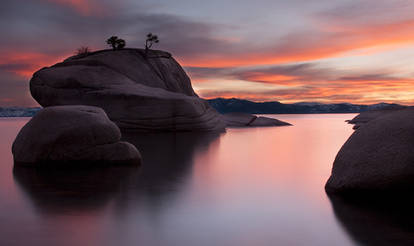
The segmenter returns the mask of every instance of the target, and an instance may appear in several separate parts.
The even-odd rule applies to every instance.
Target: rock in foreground
[[[333,193],[342,193],[362,191],[367,191],[410,190],[414,185],[414,109],[410,108],[391,112],[370,121],[363,125],[356,131],[351,136],[342,147],[336,157],[333,167],[332,173],[326,185],[326,191]]]
[[[124,49],[115,51],[108,50],[93,52],[86,56],[75,56],[53,66],[39,70],[33,76],[30,82],[30,88],[33,98],[43,106],[68,105],[86,105],[97,106],[105,110],[109,117],[113,121],[121,128],[142,131],[203,131],[224,130],[225,124],[218,113],[204,100],[198,97],[192,88],[190,80],[182,68],[168,52],[151,50],[147,56],[143,49]]]
[[[250,127],[271,126],[287,126],[291,125],[291,124],[272,118],[257,116],[251,114],[241,113],[228,113],[223,115],[223,119],[226,123],[227,128],[228,127]]]
[[[21,130],[17,136],[13,144],[12,149],[15,165],[34,166],[52,165],[57,166],[63,165],[65,166],[78,164],[84,166],[92,165],[115,164],[129,164],[138,165],[141,159],[140,154],[136,148],[130,143],[120,141],[121,135],[119,128],[110,120],[102,109],[96,107],[86,106],[57,106],[43,109],[36,114]]]

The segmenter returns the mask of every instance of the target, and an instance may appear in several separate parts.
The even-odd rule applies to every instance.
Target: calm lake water
[[[348,229],[349,221],[342,219],[341,212],[345,209],[349,214],[353,211],[333,204],[324,191],[324,185],[329,176],[336,153],[354,130],[343,121],[353,118],[354,114],[326,114],[322,115],[278,115],[273,117],[295,124],[290,127],[232,129],[220,134],[156,134],[150,135],[126,134],[125,139],[137,145],[143,156],[144,162],[141,168],[114,168],[98,170],[44,172],[28,169],[13,169],[11,145],[20,128],[27,122],[28,118],[0,118],[0,245],[181,245],[357,245],[362,235]]]

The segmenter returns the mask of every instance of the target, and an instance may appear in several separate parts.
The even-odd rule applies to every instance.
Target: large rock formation
[[[223,130],[225,125],[220,116],[207,102],[199,98],[193,90],[190,80],[180,65],[167,52],[151,50],[146,57],[144,50],[138,49],[125,49],[116,51],[108,50],[95,52],[85,56],[75,56],[67,59],[63,62],[40,70],[36,72],[30,82],[30,89],[33,97],[44,107],[58,105],[91,105],[103,108],[111,120],[115,122],[121,128],[145,131],[200,131]]]
[[[103,108],[108,115],[120,128],[144,131],[206,131],[223,130],[227,126],[232,126],[231,122],[237,122],[238,117],[229,123],[229,115],[225,119],[203,99],[199,98],[193,90],[190,79],[182,68],[168,52],[150,50],[147,55],[143,49],[123,49],[121,50],[106,50],[94,52],[87,55],[75,56],[69,58],[62,62],[36,72],[30,82],[30,89],[33,97],[44,107],[59,105],[91,105]],[[278,126],[273,119],[262,117],[255,121],[256,126]]]
[[[46,108],[40,111],[21,129],[14,142],[12,148],[15,164],[19,166],[43,166],[45,165],[64,166],[79,164],[83,166],[110,164],[131,164],[138,165],[141,159],[140,154],[136,148],[130,143],[120,141],[121,135],[119,128],[110,120],[102,109],[96,107],[86,106],[58,106]]]
[[[413,188],[414,182],[414,108],[393,111],[369,121],[356,130],[343,146],[337,155],[333,167],[332,174],[326,185],[327,192],[336,192],[343,193],[361,191],[369,191],[371,192],[389,190],[407,190]]]

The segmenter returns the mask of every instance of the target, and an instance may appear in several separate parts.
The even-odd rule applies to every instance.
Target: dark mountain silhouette
[[[218,98],[207,100],[211,106],[221,113],[239,112],[257,114],[298,114],[321,113],[357,113],[369,110],[390,109],[394,108],[397,109],[407,107],[397,104],[380,103],[369,105],[362,105],[346,103],[330,104],[326,104],[311,102],[304,102],[289,104],[284,104],[277,101],[269,102],[255,102],[234,98],[229,99]]]
[[[320,113],[358,113],[370,110],[395,109],[401,109],[407,107],[402,105],[397,104],[381,103],[369,105],[363,105],[346,103],[332,104],[326,104],[311,102],[303,102],[291,104],[284,104],[276,101],[272,102],[254,102],[247,100],[232,98],[233,99],[216,98],[214,99],[207,100],[209,104],[219,112],[224,113],[238,112],[256,114],[297,114]],[[0,107],[0,117],[32,117],[40,108],[7,107],[6,107]]]
[[[0,107],[0,117],[31,117],[35,115],[41,108],[37,107],[32,108],[16,107]]]

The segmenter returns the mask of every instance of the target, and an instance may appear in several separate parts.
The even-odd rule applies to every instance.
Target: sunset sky
[[[240,0],[236,1],[214,0],[183,0],[179,1],[165,0],[2,0],[0,10],[0,29],[2,36],[0,51],[0,106],[38,106],[30,96],[29,81],[32,73],[42,67],[52,65],[71,55],[81,46],[89,46],[93,51],[106,48],[105,40],[110,36],[116,35],[126,40],[128,47],[144,47],[146,33],[153,32],[159,36],[160,42],[154,48],[169,51],[184,67],[190,76],[196,92],[203,98],[234,97],[258,101],[280,101],[286,103],[309,101],[329,103],[336,102],[363,103],[391,102],[414,105],[414,0]]]

